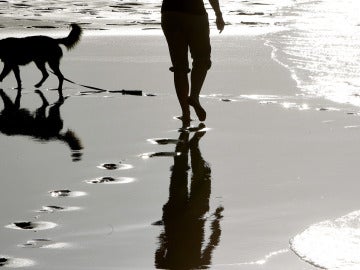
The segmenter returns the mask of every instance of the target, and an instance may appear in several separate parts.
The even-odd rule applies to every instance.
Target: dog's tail
[[[58,43],[65,45],[68,50],[69,50],[75,47],[76,45],[80,40],[82,34],[82,30],[80,26],[77,24],[73,23],[72,25],[71,23],[71,28],[72,28],[68,36],[64,38],[57,39]]]

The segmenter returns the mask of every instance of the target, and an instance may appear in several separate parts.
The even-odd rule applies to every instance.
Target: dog
[[[29,64],[30,62],[34,62],[42,74],[42,79],[34,87],[39,88],[49,76],[45,65],[47,63],[59,80],[58,91],[60,96],[62,97],[62,88],[64,77],[60,70],[60,60],[63,54],[60,44],[64,45],[69,50],[75,47],[75,46],[80,40],[82,33],[81,27],[77,24],[71,24],[71,31],[67,37],[55,39],[47,36],[32,36],[21,38],[17,38],[11,37],[0,40],[0,58],[4,65],[3,69],[0,75],[0,83],[13,70],[17,83],[17,89],[22,89],[19,66]]]

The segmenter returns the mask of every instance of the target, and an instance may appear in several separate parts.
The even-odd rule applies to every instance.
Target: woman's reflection
[[[181,132],[179,137],[179,141],[176,146],[176,152],[182,153],[174,158],[174,164],[172,168],[168,202],[163,207],[163,215],[161,224],[164,224],[164,230],[159,237],[159,247],[155,254],[155,267],[162,269],[190,269],[205,268],[211,264],[212,252],[219,243],[221,233],[220,224],[221,214],[224,208],[218,207],[213,215],[208,218],[211,219],[210,230],[211,230],[209,239],[206,244],[204,237],[207,218],[205,216],[209,210],[209,202],[211,191],[211,170],[209,165],[202,157],[199,147],[199,142],[206,132],[201,130],[194,133],[193,137],[189,141],[189,132],[185,131]],[[192,173],[190,187],[188,187],[188,172],[190,168]],[[191,160],[190,167],[188,162],[189,156],[189,151]]]
[[[53,141],[58,140],[68,145],[72,152],[72,161],[80,161],[82,154],[79,150],[83,149],[80,140],[73,131],[69,130],[62,132],[63,125],[63,121],[60,114],[60,108],[64,103],[64,99],[60,99],[49,108],[48,114],[46,114],[47,107],[49,107],[49,104],[42,92],[38,90],[35,91],[40,97],[42,101],[42,105],[32,114],[28,109],[20,108],[21,92],[22,91],[18,90],[14,103],[10,98],[1,88],[0,90],[0,96],[3,102],[4,106],[3,110],[0,113],[0,132],[8,136],[19,135],[29,136],[34,139],[42,141]]]

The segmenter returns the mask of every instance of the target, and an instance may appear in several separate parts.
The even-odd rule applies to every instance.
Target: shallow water
[[[290,242],[292,250],[298,254],[303,259],[316,266],[327,269],[359,269],[360,261],[360,256],[358,250],[360,243],[360,211],[356,211],[334,220],[328,220],[312,225],[303,232],[295,236]]]
[[[282,9],[281,13],[287,20],[286,27],[289,29],[266,36],[266,43],[273,48],[273,58],[290,70],[292,77],[296,80],[298,88],[307,96],[311,97],[315,96],[327,99],[337,103],[355,106],[355,111],[360,105],[359,92],[360,54],[359,15],[360,5],[358,1],[347,0],[338,2],[330,1],[300,1],[292,7]],[[351,214],[312,225],[302,233],[295,236],[291,241],[291,247],[300,257],[313,265],[327,269],[359,269],[360,265],[358,253],[360,246],[358,239],[360,231],[358,224],[359,217],[357,211]]]
[[[290,7],[283,8],[278,16],[283,16],[287,30],[281,31],[267,37],[267,43],[274,48],[274,58],[287,67],[291,72],[293,77],[297,82],[298,87],[308,95],[323,97],[336,102],[360,106],[359,89],[360,56],[358,52],[360,47],[360,38],[359,29],[360,21],[358,16],[360,9],[360,3],[355,0],[349,0],[337,2],[331,1],[309,1],[303,0]]]
[[[70,1],[66,0],[56,1],[30,1],[16,0],[14,1],[3,1],[0,5],[0,11],[4,17],[19,20],[14,24],[18,27],[41,29],[51,29],[61,27],[70,22],[82,23],[84,29],[91,30],[105,31],[110,29],[118,33],[133,34],[131,33],[145,34],[147,32],[160,34],[160,13],[161,1],[147,0],[122,1],[110,0],[103,1],[99,0],[91,1]],[[278,21],[282,19],[274,16],[274,12],[281,7],[291,4],[293,0],[283,0],[279,1],[264,0],[256,2],[227,0],[221,2],[223,12],[228,26],[227,33],[256,35],[278,30],[282,28]],[[206,0],[205,2],[211,21],[215,21],[214,14],[209,4]],[[1,27],[9,27],[5,22]],[[213,22],[211,28],[215,28]]]

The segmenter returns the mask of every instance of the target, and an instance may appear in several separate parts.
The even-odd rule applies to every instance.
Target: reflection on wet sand
[[[210,235],[207,241],[204,239],[205,233],[205,227],[207,219],[205,216],[209,210],[209,203],[211,191],[211,169],[209,165],[202,157],[199,147],[199,142],[206,131],[197,131],[189,141],[189,132],[183,130],[180,134],[175,151],[182,154],[174,157],[174,163],[171,174],[169,192],[169,200],[163,207],[163,215],[162,220],[156,224],[165,226],[159,237],[159,246],[155,253],[155,266],[159,269],[198,269],[205,268],[211,264],[212,253],[219,243],[221,234],[220,221],[222,217],[223,207],[219,206],[211,216]],[[188,172],[190,168],[192,173],[190,186],[188,189]],[[190,167],[188,163],[189,157],[189,151],[191,160]]]
[[[60,141],[68,145],[72,152],[72,160],[77,161],[81,160],[82,153],[80,152],[83,148],[79,139],[73,131],[69,130],[62,132],[63,125],[63,121],[60,114],[60,107],[64,104],[64,100],[61,99],[50,107],[48,114],[46,112],[49,104],[42,92],[38,90],[36,92],[40,97],[42,101],[42,105],[32,114],[28,109],[20,108],[21,91],[18,91],[14,103],[10,98],[1,88],[0,90],[0,96],[3,102],[4,108],[0,113],[0,132],[6,135],[11,136],[17,135],[30,136],[32,139],[44,142],[49,141]]]

